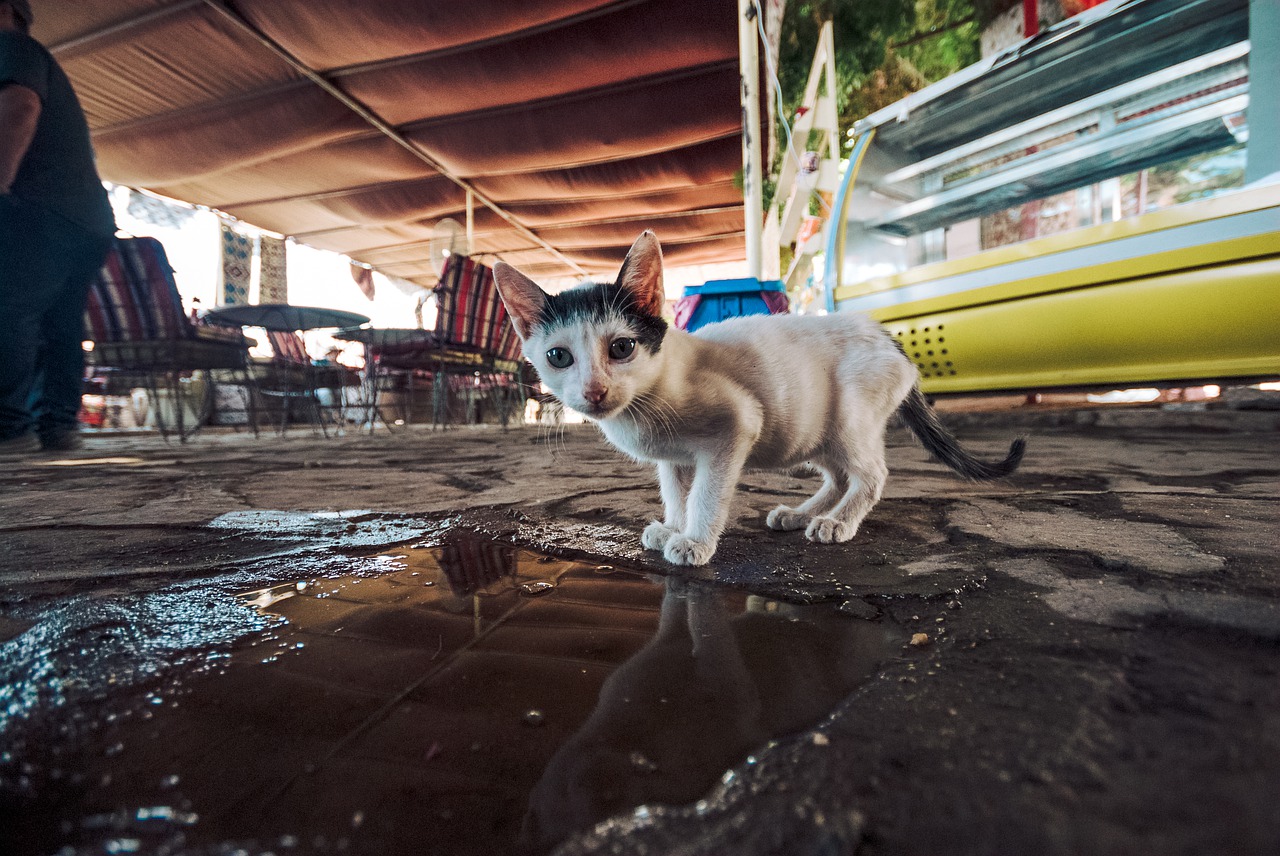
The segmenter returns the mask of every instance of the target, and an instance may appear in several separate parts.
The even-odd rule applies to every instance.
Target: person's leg
[[[83,389],[84,355],[82,344],[84,337],[84,311],[90,284],[101,267],[111,239],[92,236],[70,226],[65,244],[70,263],[55,299],[41,318],[42,341],[32,407],[41,441],[46,448],[62,448],[67,446],[65,438],[78,430],[78,417]]]
[[[39,345],[38,316],[33,312],[21,312],[6,305],[0,296],[0,442],[27,434],[35,427],[28,404],[36,369],[36,353]]]
[[[65,256],[46,243],[49,236],[49,215],[44,210],[9,196],[0,196],[0,442],[22,438],[36,426],[29,404],[36,376],[37,356],[41,340],[40,325],[41,317],[54,299]]]

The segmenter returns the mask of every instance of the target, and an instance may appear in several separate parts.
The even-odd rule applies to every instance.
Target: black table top
[[[360,342],[377,347],[419,344],[434,344],[438,341],[435,331],[413,328],[357,328],[340,330],[333,334],[336,339]]]
[[[246,326],[259,327],[275,331],[292,331],[340,327],[351,327],[369,322],[371,318],[357,313],[321,307],[300,306],[288,304],[256,304],[224,307],[209,311],[205,317],[209,323],[225,326]]]

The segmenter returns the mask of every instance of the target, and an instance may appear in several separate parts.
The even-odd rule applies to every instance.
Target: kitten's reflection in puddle
[[[520,843],[530,852],[544,852],[577,831],[642,804],[687,804],[702,798],[721,776],[768,740],[818,723],[855,687],[867,679],[901,637],[893,626],[840,616],[833,605],[799,606],[747,596],[724,589],[672,578],[667,580],[657,634],[604,682],[596,707],[583,726],[555,753],[531,795]]]

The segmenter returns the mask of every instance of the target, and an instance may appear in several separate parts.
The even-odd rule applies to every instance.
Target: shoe
[[[78,430],[64,430],[40,436],[40,446],[44,451],[53,452],[66,452],[78,450],[84,448],[84,441]]]
[[[33,433],[26,433],[0,442],[0,457],[23,456],[40,451],[41,443]]]

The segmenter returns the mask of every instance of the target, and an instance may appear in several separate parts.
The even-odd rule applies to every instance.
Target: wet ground
[[[702,569],[676,569],[638,547],[639,531],[659,507],[651,476],[607,448],[591,430],[460,430],[342,438],[203,436],[184,447],[144,437],[96,438],[76,456],[4,464],[0,482],[0,854],[415,853],[1280,853],[1280,546],[1278,414],[1131,412],[952,417],[967,444],[993,455],[1021,432],[1031,447],[1023,470],[1005,484],[958,482],[897,433],[892,434],[888,493],[851,544],[823,547],[762,528],[766,511],[813,488],[809,478],[749,474],[716,561]]]

